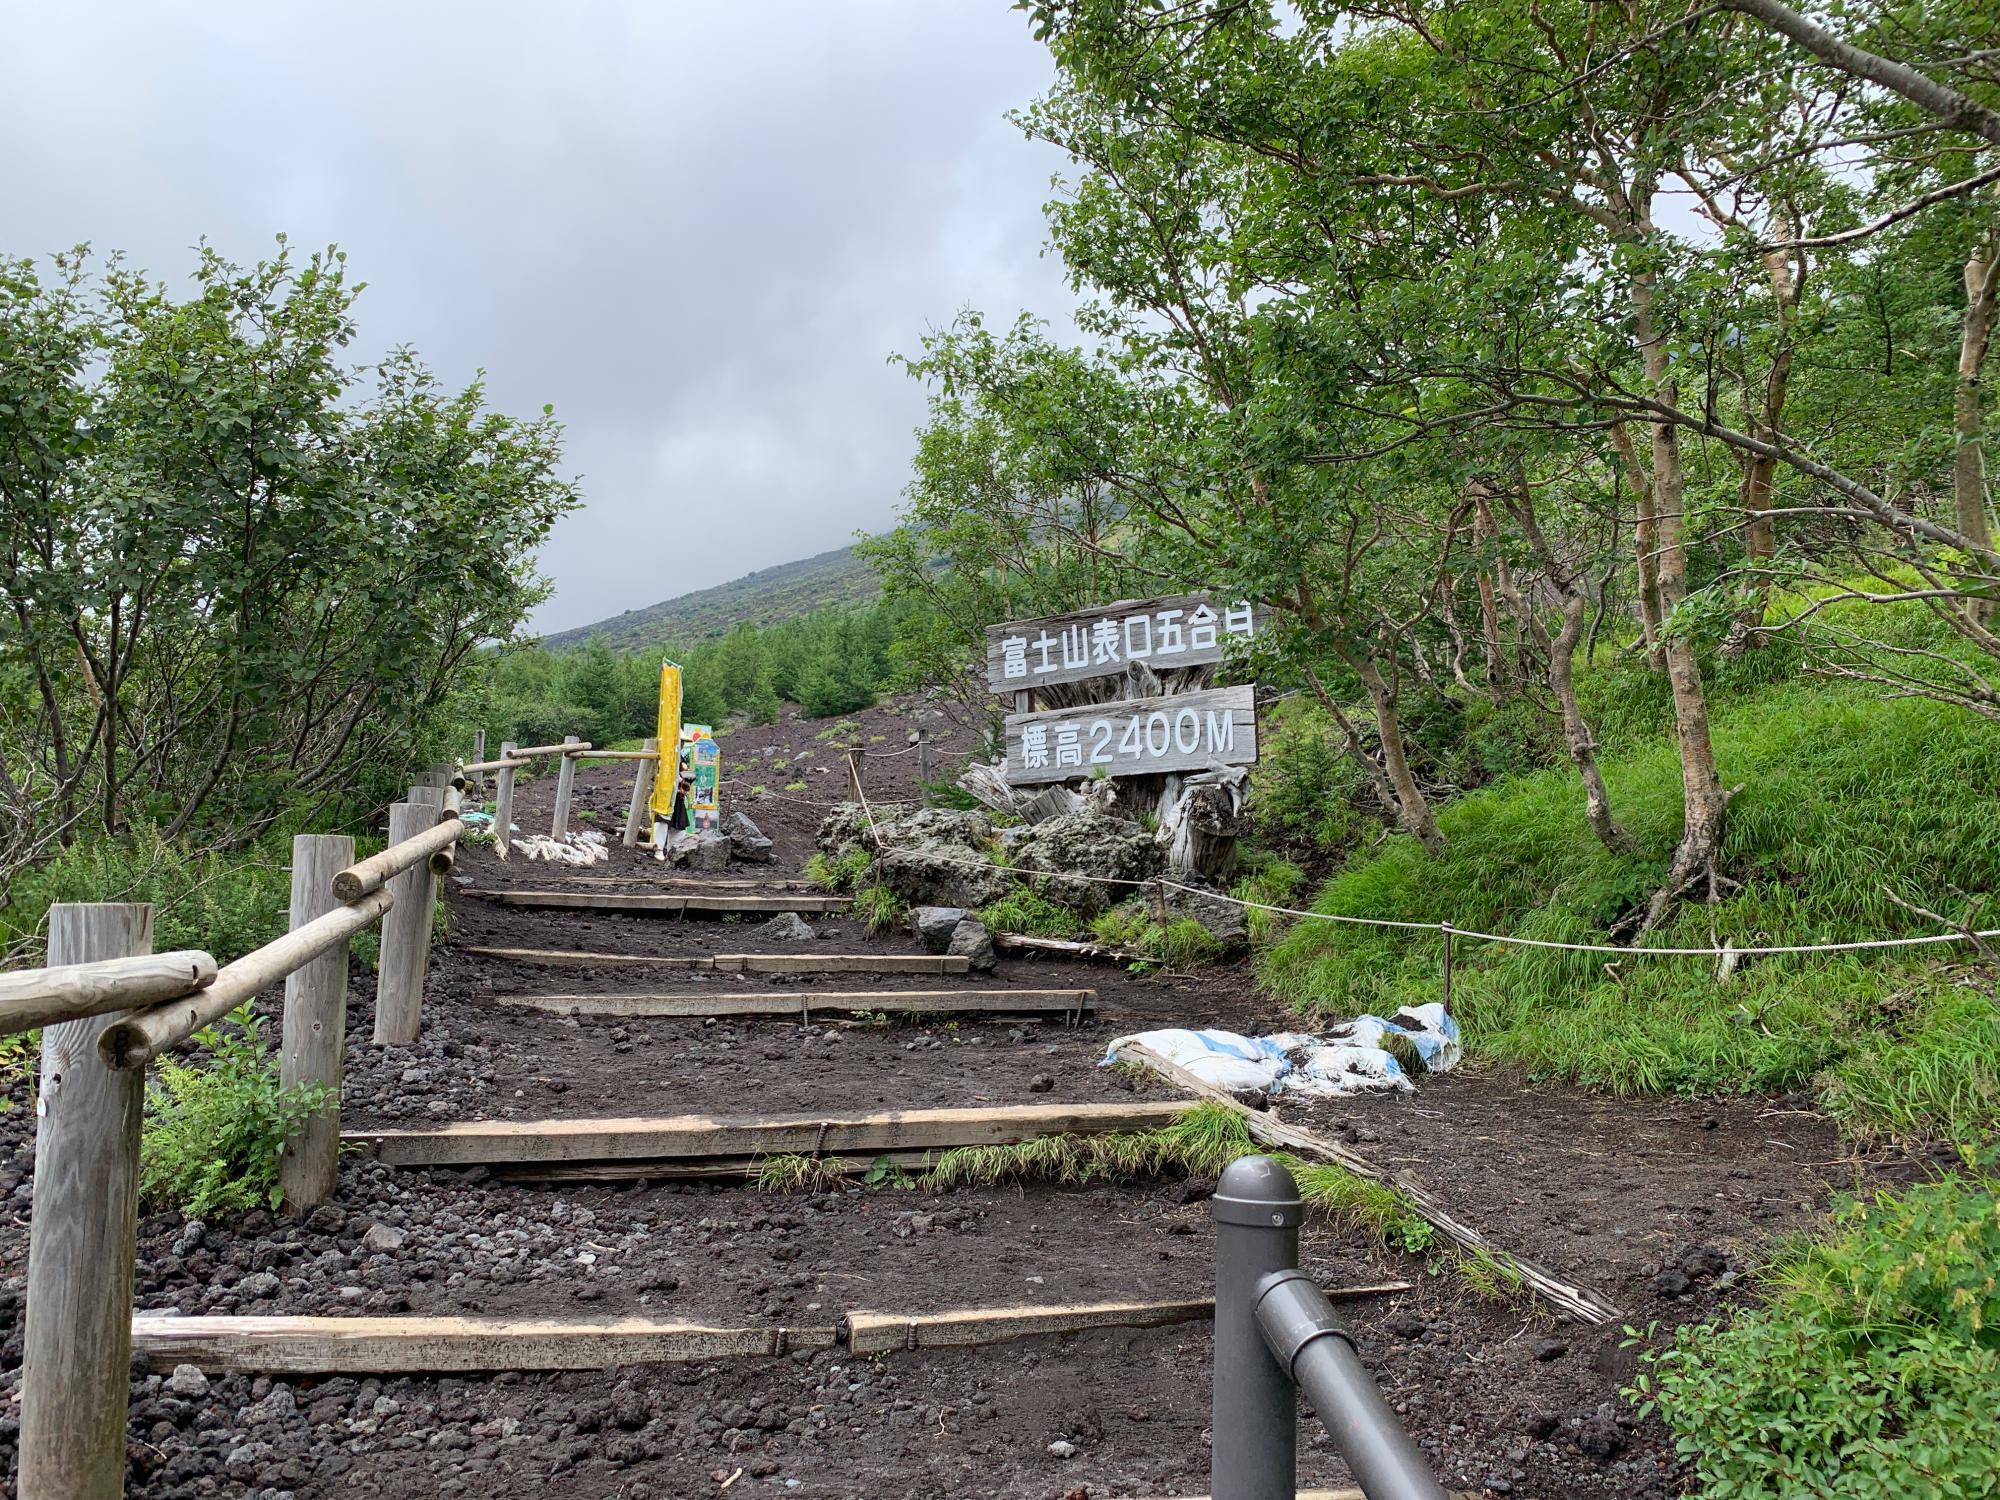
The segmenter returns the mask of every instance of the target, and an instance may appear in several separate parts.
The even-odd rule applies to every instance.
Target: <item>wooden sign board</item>
[[[1219,663],[1224,659],[1230,642],[1260,636],[1270,628],[1270,613],[1242,601],[1230,602],[1209,594],[1188,594],[1104,605],[1068,614],[992,625],[987,629],[987,669],[991,691],[1003,694],[1100,677],[1122,675],[1130,662],[1143,662],[1157,671]]]
[[[1006,781],[1015,786],[1080,779],[1098,775],[1121,777],[1204,770],[1216,765],[1252,764],[1258,758],[1253,686],[1246,685],[1008,716],[1005,721]]]

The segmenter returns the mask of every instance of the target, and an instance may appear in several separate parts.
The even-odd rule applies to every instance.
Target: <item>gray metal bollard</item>
[[[1260,1287],[1271,1273],[1297,1268],[1302,1203],[1294,1180],[1285,1166],[1263,1155],[1240,1158],[1224,1171],[1210,1205],[1215,1228],[1216,1300],[1211,1436],[1212,1500],[1291,1500],[1296,1492],[1296,1397],[1290,1376],[1267,1349],[1256,1318]]]
[[[1360,1359],[1351,1337],[1320,1289],[1300,1270],[1287,1269],[1265,1275],[1259,1288],[1254,1316],[1273,1362],[1303,1389],[1361,1490],[1372,1500],[1449,1500]]]

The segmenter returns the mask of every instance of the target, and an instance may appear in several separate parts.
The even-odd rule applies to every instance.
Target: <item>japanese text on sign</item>
[[[1254,690],[1249,685],[1007,717],[1007,781],[1015,785],[1074,779],[1095,775],[1130,776],[1253,762],[1257,759]]]
[[[997,693],[1123,673],[1128,665],[1142,663],[1159,670],[1221,662],[1231,641],[1252,639],[1268,627],[1268,615],[1246,602],[1218,603],[1204,596],[1192,595],[1122,603],[1070,615],[1010,623],[989,629],[989,684]]]

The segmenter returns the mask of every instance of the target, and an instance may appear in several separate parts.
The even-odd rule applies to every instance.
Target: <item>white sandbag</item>
[[[1268,1091],[1290,1066],[1284,1048],[1276,1045],[1274,1038],[1252,1038],[1224,1031],[1171,1028],[1120,1037],[1109,1045],[1102,1066],[1115,1062],[1122,1046],[1140,1044],[1186,1069],[1205,1082],[1230,1094]]]

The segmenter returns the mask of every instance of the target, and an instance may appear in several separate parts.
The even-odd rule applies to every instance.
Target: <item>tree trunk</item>
[[[1384,771],[1393,789],[1400,826],[1429,850],[1436,853],[1444,845],[1431,809],[1409,765],[1395,695],[1370,656],[1342,653],[1363,684],[1376,717]]]
[[[1539,564],[1551,582],[1563,587],[1562,625],[1553,639],[1509,575],[1502,577],[1509,603],[1523,629],[1548,658],[1548,683],[1558,703],[1568,749],[1585,788],[1587,821],[1596,835],[1612,853],[1627,855],[1639,852],[1637,842],[1615,821],[1597,757],[1595,737],[1581,709],[1575,685],[1574,658],[1591,601],[1583,586],[1585,573],[1562,568],[1534,512],[1532,493],[1524,472],[1517,476],[1516,515]]]
[[[1641,932],[1654,928],[1680,893],[1706,878],[1711,899],[1719,893],[1722,877],[1717,865],[1728,798],[1717,772],[1701,674],[1693,642],[1683,633],[1669,633],[1662,643],[1673,703],[1684,792],[1684,828],[1666,882],[1649,903]],[[1663,622],[1686,594],[1686,555],[1684,545],[1685,480],[1676,427],[1658,422],[1651,424],[1652,521],[1657,537],[1657,587]],[[1647,383],[1658,399],[1670,407],[1678,403],[1677,381],[1654,316],[1655,284],[1650,270],[1635,275],[1630,290],[1634,327]]]
[[[1612,438],[1626,470],[1626,480],[1635,495],[1635,557],[1642,636],[1650,665],[1657,671],[1665,669],[1660,647],[1664,616],[1658,586],[1658,541],[1650,479],[1640,462],[1635,446],[1624,422],[1612,423]]]
[[[1475,571],[1480,600],[1482,627],[1488,693],[1496,703],[1504,701],[1510,684],[1500,636],[1494,575],[1482,558]],[[1492,515],[1489,490],[1483,482],[1474,481],[1470,488],[1475,507],[1474,535],[1476,544],[1482,554],[1490,547],[1497,551],[1497,532]]]
[[[1968,539],[1990,550],[1994,542],[1987,499],[1983,450],[1982,369],[1991,344],[1996,312],[1996,278],[2000,278],[2000,256],[1991,234],[1982,240],[1963,268],[1966,303],[1961,326],[1961,346],[1954,397],[1954,428],[1955,446],[1953,476],[1957,529]],[[1994,617],[1994,604],[1988,598],[1968,602],[1967,611],[1975,622],[1984,625]]]
[[[1564,603],[1562,628],[1549,644],[1549,682],[1560,708],[1568,748],[1586,791],[1586,816],[1595,835],[1613,854],[1637,854],[1638,844],[1615,819],[1597,758],[1596,741],[1578,701],[1574,673],[1574,655],[1583,629],[1588,600],[1580,590],[1572,589]]]
[[[1750,598],[1735,622],[1726,650],[1739,651],[1761,644],[1777,537],[1775,518],[1763,513],[1771,507],[1777,463],[1775,455],[1749,454],[1744,457],[1739,499],[1746,519],[1742,533]],[[1770,250],[1763,257],[1778,316],[1782,342],[1772,360],[1762,402],[1754,402],[1745,392],[1744,410],[1751,435],[1767,443],[1777,443],[1795,350],[1790,335],[1803,284],[1787,251]],[[1775,240],[1789,240],[1795,233],[1790,215],[1782,212],[1773,215],[1772,234]]]

